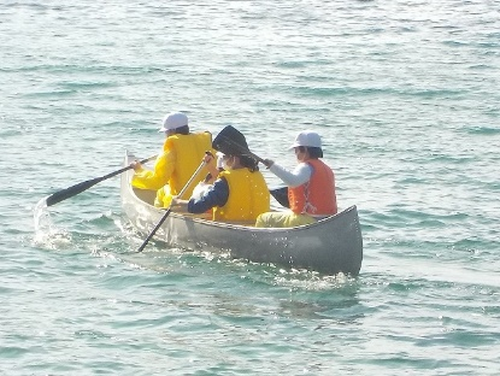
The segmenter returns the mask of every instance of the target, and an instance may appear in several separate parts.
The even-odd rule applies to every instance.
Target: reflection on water
[[[312,319],[320,319],[345,324],[354,323],[364,317],[365,307],[361,304],[358,296],[360,287],[358,280],[346,276],[341,273],[335,276],[323,276],[312,273],[305,273],[297,274],[296,272],[284,277],[279,277],[281,286],[293,286],[288,298],[280,300],[279,309],[279,314],[282,316]]]
[[[260,264],[248,262],[244,260],[234,260],[226,255],[215,254],[210,252],[190,251],[177,248],[166,248],[162,250],[153,250],[140,253],[132,252],[116,255],[120,260],[134,267],[152,271],[164,276],[153,282],[157,289],[159,283],[171,286],[175,280],[175,298],[169,304],[194,304],[229,322],[251,322],[257,317],[267,316],[294,319],[322,320],[318,327],[355,324],[364,318],[365,306],[359,302],[360,281],[342,274],[331,276],[305,270],[289,270],[270,264]],[[192,293],[196,291],[196,298],[194,303]]]

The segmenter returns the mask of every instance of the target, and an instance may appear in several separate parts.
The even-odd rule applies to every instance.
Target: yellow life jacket
[[[258,215],[262,213],[270,210],[270,194],[264,178],[260,171],[251,172],[248,168],[240,168],[242,169],[230,170],[221,172],[218,177],[223,178],[227,181],[229,188],[229,199],[223,207],[213,207],[213,220],[220,221],[255,221]]]
[[[167,137],[164,144],[164,151],[173,153],[172,162],[174,166],[172,173],[166,185],[158,191],[157,198],[157,204],[162,202],[165,207],[169,206],[173,196],[178,195],[181,190],[191,177],[202,161],[206,151],[212,151],[212,138],[209,132],[191,133],[187,135],[177,134]],[[195,186],[204,179],[207,171],[203,171],[197,176],[183,196],[182,199],[188,199],[191,195]]]

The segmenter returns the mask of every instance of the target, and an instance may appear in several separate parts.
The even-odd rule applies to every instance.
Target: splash
[[[289,288],[293,290],[323,291],[336,290],[340,289],[342,290],[349,289],[353,287],[356,289],[357,283],[356,279],[344,274],[341,272],[335,275],[322,275],[316,272],[305,270],[300,270],[292,269],[290,270],[280,269],[274,278],[275,284]]]
[[[34,222],[35,234],[39,232],[42,226],[43,218],[48,218],[50,222],[50,216],[48,210],[44,210],[47,208],[46,198],[49,196],[42,198],[35,206],[33,216],[34,214]]]
[[[41,199],[35,206],[33,215],[34,217],[34,228],[35,232],[33,241],[36,245],[51,249],[58,249],[61,245],[70,243],[69,233],[56,229],[51,219],[50,214],[47,208],[47,196]]]

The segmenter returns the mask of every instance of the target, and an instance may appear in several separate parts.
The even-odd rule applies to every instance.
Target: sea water
[[[117,1],[3,0],[0,4],[0,143],[3,155],[0,162],[0,373],[7,375],[239,375],[497,375],[500,346],[499,261],[500,184],[498,176],[500,141],[500,7],[497,1],[480,0],[428,1],[284,0],[268,1]],[[364,241],[364,260],[359,277],[331,276],[232,259],[211,252],[162,249],[153,241],[142,254],[134,253],[144,239],[129,226],[119,205],[119,178],[109,179],[76,196],[48,208],[39,205],[46,196],[67,186],[120,169],[126,149],[143,158],[159,150],[164,139],[157,131],[164,114],[178,109],[187,113],[193,130],[208,130],[215,134],[230,123],[245,134],[252,152],[292,168],[296,162],[288,147],[297,132],[308,128],[322,134],[326,161],[335,170],[339,208],[358,205]],[[264,170],[269,186],[280,186],[278,179]]]

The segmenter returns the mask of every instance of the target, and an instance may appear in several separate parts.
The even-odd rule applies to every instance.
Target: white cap
[[[289,149],[293,149],[293,148],[301,146],[308,147],[315,147],[320,148],[322,147],[321,138],[318,133],[311,131],[303,131],[298,134],[295,139],[294,143],[291,145]]]
[[[188,118],[184,113],[178,112],[173,112],[168,114],[164,117],[162,124],[164,124],[163,125],[159,132],[166,132],[166,131],[175,129],[188,125]]]

